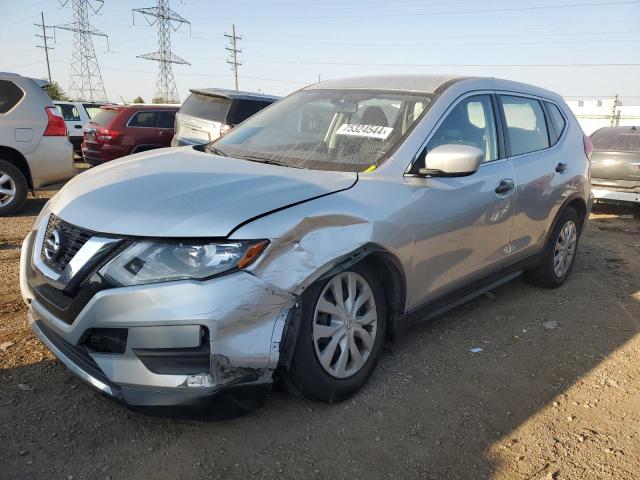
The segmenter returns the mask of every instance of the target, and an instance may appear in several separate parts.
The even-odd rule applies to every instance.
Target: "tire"
[[[303,293],[302,300],[301,322],[290,368],[279,372],[284,388],[295,395],[301,395],[311,400],[329,403],[342,401],[350,397],[364,385],[373,371],[382,353],[386,333],[387,313],[384,290],[373,268],[365,264],[359,264],[343,272],[339,272],[327,280],[314,284]],[[358,300],[366,290],[358,277],[368,284],[371,294],[368,300],[356,311],[355,320],[344,320],[344,317],[318,312],[318,323],[329,322],[328,328],[341,324],[334,336],[327,338],[314,339],[314,325],[319,301],[333,298],[333,286],[339,282],[343,287],[347,285],[349,278],[355,278],[356,292],[355,299]],[[347,345],[348,359],[345,363],[345,368],[341,370],[340,363],[343,351],[339,341],[334,349],[335,363],[329,358],[331,373],[321,364],[319,357],[321,352],[328,353],[333,339],[343,338]],[[371,338],[371,331],[375,331],[375,337],[369,349],[363,339],[368,332]],[[375,315],[376,319],[372,324],[359,323],[366,317],[365,313],[371,316]],[[359,363],[351,353],[351,347],[357,348],[363,361]],[[343,302],[353,301],[347,287],[343,294],[348,297]],[[325,350],[319,349],[326,341]],[[349,341],[353,338],[353,344]]]
[[[20,170],[13,164],[0,159],[0,216],[7,216],[12,215],[20,210],[23,206],[27,197],[28,187],[26,179]]]
[[[564,284],[569,275],[574,264],[578,248],[581,228],[581,221],[575,209],[571,207],[567,207],[560,215],[554,226],[543,254],[543,258],[539,265],[534,269],[525,272],[525,278],[530,283],[537,286],[550,289],[556,288]],[[567,249],[573,252],[567,262],[562,261],[562,255],[563,247],[559,239],[564,230],[565,236],[571,229],[571,224],[575,230],[575,240],[572,248]],[[559,259],[560,266],[556,269],[556,264]]]

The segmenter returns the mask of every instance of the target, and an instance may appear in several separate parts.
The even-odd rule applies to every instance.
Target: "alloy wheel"
[[[9,175],[2,171],[0,171],[0,207],[5,206],[12,202],[15,197],[16,193],[16,185],[13,179]]]
[[[577,242],[577,228],[575,222],[570,220],[564,224],[558,236],[554,251],[553,266],[556,277],[561,278],[567,273],[572,263],[575,254],[575,250]]]
[[[317,301],[313,319],[312,335],[316,354],[320,364],[329,375],[338,378],[348,378],[358,373],[366,363],[374,346],[378,323],[378,318],[373,290],[367,281],[357,273],[349,271],[337,274],[325,285]]]

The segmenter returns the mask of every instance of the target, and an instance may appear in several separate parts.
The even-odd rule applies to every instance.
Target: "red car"
[[[82,145],[82,151],[85,161],[93,166],[134,153],[152,149],[170,146],[174,133],[175,115],[180,106],[152,105],[109,105],[101,107],[99,112],[90,120],[84,131],[84,137]]]

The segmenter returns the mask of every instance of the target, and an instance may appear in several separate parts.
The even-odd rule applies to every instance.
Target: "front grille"
[[[44,236],[43,248],[40,254],[43,261],[51,268],[58,273],[62,272],[71,260],[85,243],[93,236],[92,232],[70,224],[51,214]],[[58,230],[61,237],[61,249],[57,256],[51,260],[47,259],[44,252],[46,240],[53,230]]]

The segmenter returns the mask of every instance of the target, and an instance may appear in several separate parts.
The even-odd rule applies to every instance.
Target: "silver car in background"
[[[20,211],[27,197],[28,191],[67,180],[76,174],[73,158],[73,148],[68,138],[68,131],[62,116],[43,89],[49,82],[21,76],[17,74],[0,72],[0,217],[14,214]]]
[[[67,184],[45,207],[22,246],[21,288],[34,332],[70,370],[98,390],[131,405],[197,405],[225,391],[263,399],[276,377],[289,389],[316,401],[333,402],[348,398],[366,382],[381,355],[383,344],[416,321],[430,318],[524,273],[533,284],[553,289],[565,283],[574,262],[580,235],[590,211],[589,142],[559,94],[506,80],[425,76],[366,77],[329,81],[307,87],[265,109],[217,141],[206,146],[166,149],[138,154],[89,170]]]
[[[204,89],[192,89],[189,97],[185,100],[176,116],[175,131],[171,146],[198,145],[208,143],[215,140],[225,134],[235,126],[279,99],[280,97],[251,92],[247,92],[223,89],[206,88]]]

